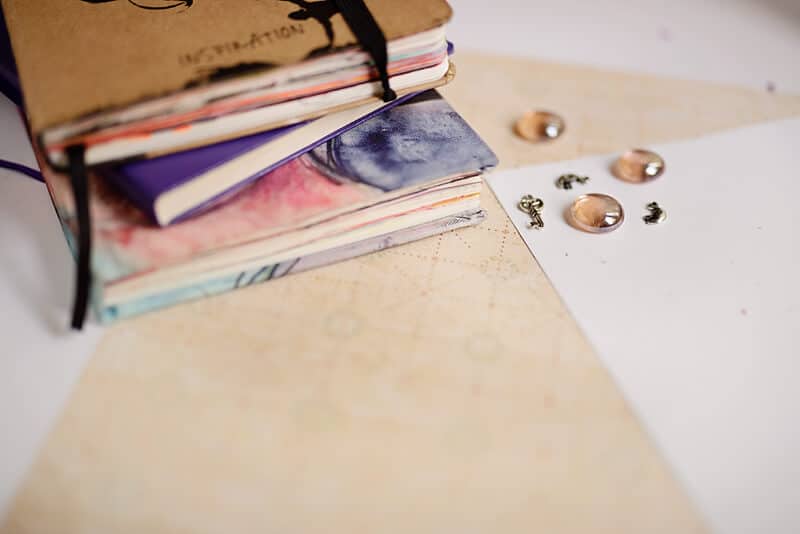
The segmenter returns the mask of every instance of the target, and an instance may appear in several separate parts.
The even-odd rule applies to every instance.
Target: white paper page
[[[69,252],[44,184],[9,171],[0,170],[0,308],[0,336],[2,343],[0,350],[0,519],[4,516],[15,492],[66,401],[86,362],[93,352],[102,332],[101,328],[90,325],[80,335],[67,330],[75,264]],[[14,106],[0,95],[0,158],[36,167],[35,161],[23,126]]]
[[[608,171],[616,156],[590,158],[494,173],[487,179],[525,241],[657,443],[717,532],[727,533],[800,533],[800,287],[800,163],[800,119],[759,125],[693,141],[652,147],[666,159],[666,174],[649,184],[630,184],[614,178]],[[623,203],[627,220],[618,230],[602,235],[583,233],[566,224],[563,214],[574,198],[588,192],[608,193]],[[544,230],[526,229],[528,217],[515,207],[520,197],[528,192],[544,199]],[[591,181],[566,192],[553,186],[557,176],[566,172],[590,175]],[[649,201],[657,201],[667,212],[668,220],[660,225],[645,226],[642,217]]]

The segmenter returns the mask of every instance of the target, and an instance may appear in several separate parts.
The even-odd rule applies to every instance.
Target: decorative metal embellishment
[[[519,209],[529,215],[531,219],[528,225],[529,228],[542,229],[544,226],[543,220],[541,214],[544,204],[541,199],[528,194],[521,198],[518,204]]]
[[[520,137],[529,141],[536,142],[547,141],[555,139],[561,136],[565,129],[565,123],[562,117],[554,113],[547,111],[534,110],[526,112],[519,118],[515,124],[514,131]]]
[[[587,176],[581,176],[574,174],[570,173],[568,174],[564,174],[558,177],[556,181],[556,187],[561,189],[568,190],[572,189],[574,183],[584,184],[588,182],[590,178]]]
[[[661,208],[657,202],[651,202],[646,206],[650,213],[644,216],[643,217],[644,222],[649,225],[652,224],[658,224],[663,222],[666,220],[667,216],[666,212]]]
[[[664,173],[665,169],[665,163],[662,157],[652,151],[643,149],[635,149],[627,152],[620,157],[615,163],[612,170],[614,175],[618,178],[631,183],[643,183],[656,179]]]
[[[590,193],[578,197],[569,208],[566,215],[568,223],[575,228],[590,233],[606,233],[617,229],[624,221],[624,211],[621,204],[611,196],[597,193]]]

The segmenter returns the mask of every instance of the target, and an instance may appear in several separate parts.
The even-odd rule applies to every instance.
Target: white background
[[[779,92],[800,93],[800,0],[725,1],[715,0],[627,1],[451,0],[456,14],[449,35],[462,50],[479,50],[685,78],[738,84],[765,91],[770,81]],[[0,350],[0,516],[63,405],[73,385],[102,333],[97,327],[78,337],[64,332],[70,295],[73,265],[43,186],[0,170],[0,308],[3,314],[0,329],[4,347]],[[24,134],[12,109],[4,103],[0,107],[0,157],[31,162],[31,154],[24,146]]]

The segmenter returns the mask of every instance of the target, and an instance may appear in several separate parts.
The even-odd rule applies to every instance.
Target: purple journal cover
[[[278,138],[301,125],[295,125],[260,133],[209,146],[147,160],[143,160],[103,169],[99,172],[129,199],[135,205],[149,216],[152,221],[158,223],[154,210],[155,202],[160,195],[195,178],[199,175]],[[234,187],[222,192],[187,211],[174,222],[209,207],[227,194],[233,193],[257,176],[244,178]]]
[[[164,225],[175,223],[207,210],[282,164],[309,151],[380,113],[412,98],[415,94],[402,96],[340,129],[329,132],[311,144],[299,147],[289,156],[268,164],[256,174],[240,177],[234,186],[223,190],[193,206],[187,206],[187,210],[171,221],[157,221],[154,206],[159,196],[172,189],[188,182],[218,166],[231,161],[303,125],[294,125],[187,151],[151,159],[137,161],[99,170],[101,174],[124,194],[131,202],[148,215],[153,222]]]

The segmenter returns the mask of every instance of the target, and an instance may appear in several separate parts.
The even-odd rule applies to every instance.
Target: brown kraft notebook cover
[[[96,112],[116,109],[178,92],[208,80],[208,72],[244,66],[269,68],[290,65],[327,52],[358,44],[332,0],[301,1],[297,0],[1,0],[23,88],[29,120],[34,134]],[[389,41],[440,27],[450,19],[451,9],[445,0],[366,0],[367,5]]]

